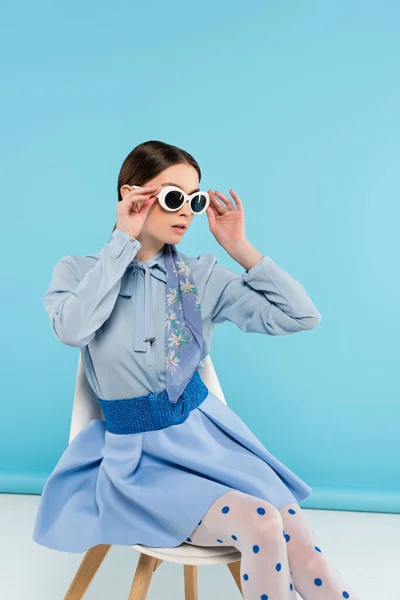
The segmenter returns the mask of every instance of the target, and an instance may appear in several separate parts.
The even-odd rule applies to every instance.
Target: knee
[[[325,577],[330,574],[331,569],[326,557],[325,554],[321,554],[316,552],[311,556],[304,553],[304,562],[305,570],[311,575],[316,576]]]
[[[262,536],[275,539],[279,536],[283,536],[283,524],[280,511],[271,503],[258,497],[236,490],[227,493],[216,501],[210,510],[210,514],[206,514],[203,520],[203,527],[207,528],[211,531],[224,533],[229,530],[233,541],[255,537],[259,539]],[[215,519],[215,514],[225,513],[226,517]],[[224,523],[225,518],[228,520]]]
[[[270,539],[272,538],[276,538],[283,535],[283,523],[281,515],[279,511],[275,506],[268,502],[263,500],[257,504],[256,509],[252,511],[252,515],[248,523],[249,528],[251,531]]]
[[[274,537],[274,538],[283,536],[283,523],[281,515],[277,509],[272,504],[268,510],[268,518],[265,519],[258,522],[258,526],[260,530],[265,536],[270,538]]]

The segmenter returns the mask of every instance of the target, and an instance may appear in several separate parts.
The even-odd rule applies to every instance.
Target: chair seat
[[[165,548],[158,548],[139,545],[131,545],[130,547],[140,552],[165,561],[183,564],[198,565],[225,564],[237,561],[241,559],[241,554],[236,547],[228,546],[197,546],[193,544],[183,543],[177,547]]]

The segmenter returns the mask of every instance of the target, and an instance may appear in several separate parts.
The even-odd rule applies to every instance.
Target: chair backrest
[[[104,420],[104,416],[96,395],[88,381],[84,370],[82,358],[82,349],[79,354],[78,367],[74,397],[70,430],[69,442],[93,419],[100,419]],[[203,359],[203,365],[198,369],[202,380],[209,390],[217,396],[220,400],[226,404],[225,398],[212,362],[210,353]]]

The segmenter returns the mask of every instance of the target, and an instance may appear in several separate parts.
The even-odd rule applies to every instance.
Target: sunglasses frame
[[[203,214],[207,209],[210,204],[210,197],[208,191],[197,191],[192,194],[188,195],[182,190],[179,187],[171,185],[167,185],[157,194],[157,198],[159,203],[164,210],[171,212],[175,212],[179,210],[184,206],[185,202],[189,202],[189,207],[192,213],[197,216]],[[165,198],[167,194],[172,191],[178,191],[182,194],[183,198],[183,202],[178,208],[172,209],[167,206],[165,202]],[[206,203],[204,207],[200,212],[196,212],[192,210],[191,202],[197,195],[204,195],[206,198]],[[141,188],[142,186],[131,185],[132,188]]]

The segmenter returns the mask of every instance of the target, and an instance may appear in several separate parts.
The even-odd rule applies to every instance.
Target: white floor
[[[320,545],[330,557],[331,563],[354,588],[361,600],[400,600],[399,572],[400,568],[400,514],[390,514],[313,510],[303,509]],[[59,552],[41,546],[32,541],[31,536],[40,497],[34,495],[0,494],[0,598],[6,600],[62,600],[84,555]],[[85,595],[85,600],[127,600],[139,554],[129,547],[113,546],[109,552]],[[218,565],[210,567],[199,567],[199,600],[239,600],[241,596],[226,565]],[[183,581],[183,566],[171,563],[163,563],[154,574],[147,600],[184,600]]]

